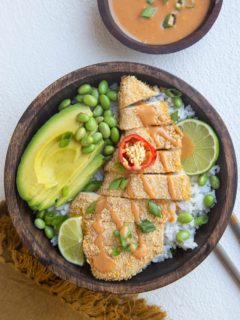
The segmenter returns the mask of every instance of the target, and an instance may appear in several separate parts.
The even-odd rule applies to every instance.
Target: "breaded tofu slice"
[[[146,104],[141,104],[136,106],[132,106],[125,108],[120,111],[120,129],[124,130],[128,130],[142,127],[153,126],[168,125],[172,123],[172,121],[169,113],[168,104],[166,101],[157,101],[152,103]]]
[[[160,92],[157,92],[149,86],[143,82],[139,80],[134,76],[123,76],[121,79],[120,85],[119,96],[118,101],[119,99],[119,106],[120,110],[128,106],[141,100],[149,98],[154,96],[158,94]]]
[[[173,173],[182,171],[181,156],[181,150],[179,149],[174,149],[170,150],[165,150],[157,151],[157,156],[156,160],[153,164],[146,168],[141,172],[146,173]],[[116,151],[114,155],[112,160],[107,163],[104,169],[105,171],[109,172],[113,172],[120,173],[125,172],[125,169],[120,165],[118,157],[118,152]]]
[[[127,177],[123,175],[112,172],[110,172],[105,175],[105,179],[99,191],[99,194],[106,196],[124,197],[134,199],[158,199],[178,201],[189,200],[191,195],[190,180],[188,176],[179,174],[178,175],[170,174],[166,175],[160,174],[132,174]],[[112,182],[120,178],[128,180],[127,186],[124,191],[120,188],[116,189],[112,189],[110,186]]]
[[[143,233],[139,228],[135,222],[134,216],[130,208],[130,200],[119,198],[107,198],[101,197],[98,201],[103,201],[107,203],[107,206],[102,208],[100,212],[95,212],[90,215],[86,213],[83,214],[83,228],[84,232],[83,249],[88,263],[90,264],[92,273],[96,278],[111,281],[127,280],[143,270],[152,260],[156,256],[162,253],[164,232],[164,225],[161,218],[158,219],[152,215],[147,213],[143,214],[140,206],[139,209],[140,221],[146,218],[154,224],[155,228],[152,232],[147,233]],[[121,246],[120,238],[113,234],[119,230],[116,225],[112,216],[112,211],[114,211],[115,219],[121,221],[123,228],[127,228],[127,230],[131,230],[131,236],[128,243],[132,243],[138,246],[144,245],[144,255],[137,257],[134,252],[124,251]],[[107,263],[111,263],[111,268],[103,268],[103,259],[107,259]],[[96,221],[100,221],[101,231],[96,230]],[[113,255],[114,248],[120,248],[118,256]],[[99,241],[99,234],[101,238]]]
[[[140,219],[148,219],[149,212],[148,211],[148,200],[143,199],[139,200],[132,200],[126,198],[114,197],[107,197],[109,204],[114,208],[120,219],[125,221],[129,223],[134,222],[134,218],[132,214],[132,201],[140,208]],[[71,204],[70,209],[70,216],[84,216],[84,220],[89,220],[93,219],[93,215],[85,213],[87,208],[94,202],[98,200],[101,196],[95,193],[89,193],[81,192],[75,199]],[[156,200],[154,201],[161,209],[161,217],[152,217],[154,223],[157,222],[165,223],[166,221],[172,222],[176,220],[176,203],[171,201],[163,200]],[[103,221],[108,222],[112,221],[110,214],[102,216]]]
[[[157,127],[159,126],[144,128],[138,128],[126,131],[125,136],[132,134],[137,134],[142,137],[150,143],[158,150],[165,149],[169,149],[182,148],[182,142],[183,134],[181,130],[175,125],[169,125],[171,126]]]

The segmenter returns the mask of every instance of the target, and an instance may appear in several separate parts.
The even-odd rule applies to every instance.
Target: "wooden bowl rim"
[[[214,2],[210,11],[204,21],[199,28],[192,33],[188,36],[176,42],[168,44],[162,45],[157,45],[145,44],[132,38],[126,33],[122,30],[112,16],[111,11],[109,4],[109,0],[98,0],[98,6],[101,17],[106,27],[111,34],[124,45],[134,50],[139,51],[144,53],[155,54],[165,54],[172,53],[183,50],[193,45],[204,37],[210,30],[217,19],[222,7],[223,0],[212,0]]]
[[[233,208],[236,195],[237,185],[237,167],[235,154],[232,142],[226,126],[218,114],[205,98],[187,83],[171,74],[158,68],[138,63],[122,62],[108,62],[94,65],[79,69],[68,74],[57,80],[43,91],[40,94],[30,105],[26,110],[19,121],[12,136],[9,146],[6,158],[4,176],[4,182],[5,192],[8,209],[14,225],[20,237],[33,255],[40,260],[43,264],[48,265],[49,269],[61,278],[74,283],[79,286],[92,290],[109,292],[121,294],[125,293],[138,293],[153,290],[167,285],[179,279],[191,271],[203,261],[214,248],[221,237],[228,224]],[[218,134],[223,137],[224,157],[227,158],[227,171],[228,175],[227,184],[229,186],[226,190],[225,196],[230,206],[226,207],[226,201],[221,209],[221,213],[218,222],[215,226],[214,230],[204,244],[186,261],[174,271],[157,277],[152,280],[141,283],[130,283],[123,281],[118,283],[114,282],[100,282],[93,277],[85,279],[81,278],[81,272],[76,274],[63,268],[62,264],[54,264],[54,261],[49,262],[47,253],[41,255],[36,253],[37,249],[41,247],[40,243],[35,241],[34,234],[37,231],[32,223],[32,230],[28,230],[29,238],[25,238],[27,228],[22,219],[21,212],[17,203],[18,198],[15,181],[16,177],[13,167],[18,165],[15,155],[15,151],[17,147],[17,139],[21,140],[24,135],[22,131],[24,122],[31,123],[31,119],[27,118],[26,114],[30,114],[32,118],[36,116],[42,105],[58,94],[65,88],[74,84],[78,81],[83,82],[88,77],[92,77],[96,76],[96,69],[99,75],[110,74],[136,74],[161,80],[163,82],[170,83],[182,92],[186,96],[190,96],[193,102],[196,96],[195,104],[204,106],[204,111],[215,126],[219,130]]]

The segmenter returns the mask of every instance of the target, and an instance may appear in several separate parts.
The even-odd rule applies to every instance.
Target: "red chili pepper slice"
[[[123,166],[128,170],[136,171],[140,171],[148,167],[154,163],[156,159],[157,153],[154,147],[150,143],[140,136],[136,134],[132,134],[127,136],[121,140],[118,153],[119,159]]]

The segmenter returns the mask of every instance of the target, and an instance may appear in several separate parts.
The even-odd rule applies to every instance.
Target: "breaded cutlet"
[[[158,92],[143,82],[139,80],[134,76],[123,76],[121,79],[120,88],[118,98],[119,104],[119,108],[120,110],[138,101],[152,97],[158,94]]]
[[[170,174],[166,175],[162,174],[132,174],[127,177],[128,182],[127,186],[125,190],[119,189],[111,189],[110,184],[115,180],[120,178],[124,178],[124,176],[113,172],[109,172],[105,177],[104,181],[98,193],[105,196],[109,196],[124,197],[134,199],[158,199],[178,201],[189,200],[191,195],[190,180],[188,176],[179,174],[178,175]]]
[[[181,149],[174,149],[170,150],[163,150],[157,151],[157,157],[154,163],[142,171],[144,173],[171,173],[178,172],[182,171],[181,156]],[[109,161],[106,165],[104,169],[107,172],[114,172],[119,173],[119,170],[125,170],[120,167],[120,169],[119,169],[119,165],[118,152],[116,151],[114,155],[112,160]]]

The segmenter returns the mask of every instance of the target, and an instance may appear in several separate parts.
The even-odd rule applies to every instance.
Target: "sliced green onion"
[[[181,97],[182,95],[182,93],[178,90],[174,88],[168,88],[170,89],[166,89],[165,93],[167,93],[165,94],[172,98],[177,97]]]
[[[150,7],[145,7],[147,8],[143,9],[140,15],[142,17],[148,19],[152,17],[155,13],[156,12],[156,8],[149,6]]]
[[[168,15],[164,18],[163,23],[163,28],[172,28],[176,23],[176,14],[172,13]]]
[[[154,224],[150,221],[147,219],[144,220],[143,219],[139,225],[140,228],[143,233],[148,233],[153,232],[156,228]]]
[[[148,202],[148,209],[149,213],[157,217],[161,217],[160,218],[162,217],[161,209],[154,201],[150,200]]]
[[[184,1],[182,0],[177,0],[175,7],[177,11],[178,10],[179,11],[183,9],[184,5]]]
[[[83,191],[86,192],[94,192],[98,190],[101,186],[102,185],[102,181],[94,180],[92,181],[91,181],[84,187]]]

